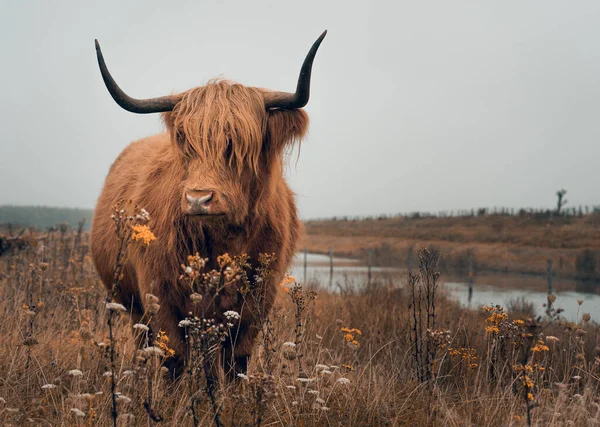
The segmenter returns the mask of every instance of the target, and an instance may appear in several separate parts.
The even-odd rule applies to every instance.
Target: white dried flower
[[[224,312],[224,315],[227,319],[232,320],[236,320],[240,319],[240,314],[235,311],[231,310]]]
[[[576,375],[571,378],[574,379],[577,381],[579,381],[582,377],[578,375]]]
[[[125,370],[127,371],[123,371],[122,375],[125,376],[132,376],[136,373],[132,370]]]
[[[6,408],[6,411],[9,412],[14,413],[19,412],[19,408]]]
[[[147,347],[142,350],[148,355],[163,356],[164,354],[163,350],[157,347],[153,346],[149,347]]]
[[[45,389],[53,389],[57,387],[55,384],[52,384],[48,383],[50,384],[45,384],[40,388]]]
[[[116,399],[124,403],[131,403],[131,398],[128,397],[123,395],[119,395]]]
[[[188,265],[185,269],[185,273],[189,275],[191,275],[193,273],[193,269],[189,266]]]
[[[112,311],[118,311],[125,312],[128,310],[122,304],[113,302],[110,302],[106,304],[106,306],[107,310]]]
[[[292,385],[288,385],[287,387],[286,385],[286,388],[292,390],[296,390],[296,387]]]
[[[302,383],[310,383],[316,380],[314,379],[316,378],[299,378],[296,380]]]
[[[192,293],[189,297],[193,304],[198,304],[203,301],[202,300],[203,298],[201,294],[196,293]]]
[[[312,390],[308,390],[308,393],[312,395],[318,395],[319,393],[319,391],[311,389]]]
[[[180,321],[178,325],[180,327],[188,327],[192,325],[194,323],[188,319],[184,319]]]
[[[237,376],[237,377],[247,381],[249,381],[249,377],[246,375],[242,373],[238,373]]]
[[[323,375],[331,375],[332,373],[333,372],[327,369],[325,369],[320,372],[322,376]]]
[[[546,336],[546,341],[553,343],[559,342],[561,340],[558,337],[554,336]]]
[[[142,208],[140,212],[136,217],[139,220],[145,221],[149,221],[150,217],[148,212],[143,208]]]
[[[108,371],[105,371],[103,374],[104,377],[111,377],[113,375],[112,372]]]
[[[315,368],[317,371],[324,370],[329,370],[329,366],[322,364],[317,364],[316,363]]]
[[[341,376],[336,382],[343,385],[348,385],[350,384],[350,380],[346,378],[342,377]]]
[[[81,417],[85,417],[86,414],[84,412],[77,408],[71,408],[70,410],[76,415],[74,416]]]
[[[281,345],[284,347],[290,347],[295,348],[296,346],[297,345],[293,342],[285,342]]]
[[[102,347],[106,346],[106,343],[104,342],[98,342],[96,345],[100,347]]]
[[[83,376],[83,375],[82,371],[78,370],[79,369],[76,369],[68,371],[68,375],[75,376],[73,377],[78,377]]]
[[[328,407],[323,406],[322,408],[321,406],[321,410],[325,411],[329,411],[331,409]]]
[[[158,297],[150,293],[147,293],[146,295],[146,299],[149,304],[156,303],[160,302],[159,301]]]
[[[325,402],[325,400],[321,398],[316,398],[315,402],[316,402],[320,404],[324,404]]]
[[[290,403],[294,406],[298,405],[298,402],[297,401],[293,401]]]
[[[149,327],[146,325],[141,323],[137,323],[133,325],[133,328],[138,330],[145,331],[145,332],[149,331]]]

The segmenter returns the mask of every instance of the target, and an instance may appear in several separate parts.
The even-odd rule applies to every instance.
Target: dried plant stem
[[[111,414],[113,421],[113,426],[116,427],[117,423],[118,412],[117,407],[116,384],[115,379],[115,349],[114,351],[115,342],[113,332],[113,319],[114,313],[111,309],[108,312],[108,326],[109,330],[110,350],[110,361],[111,383],[111,395],[112,407]],[[109,298],[107,302],[111,302]]]

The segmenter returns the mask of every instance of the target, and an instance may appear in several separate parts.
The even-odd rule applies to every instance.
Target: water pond
[[[509,274],[495,274],[475,278],[471,303],[468,299],[468,283],[460,279],[442,277],[442,289],[451,297],[466,307],[476,308],[482,305],[498,304],[506,307],[513,301],[522,299],[532,304],[537,315],[544,315],[544,305],[547,300],[547,283],[545,278],[524,276]],[[291,272],[298,281],[333,291],[344,289],[358,289],[368,282],[368,267],[358,260],[346,258],[333,257],[333,276],[330,276],[330,259],[328,255],[308,253],[306,259],[306,279],[304,275],[304,253],[297,253],[293,263]],[[562,315],[570,321],[578,321],[583,313],[590,313],[593,321],[600,322],[600,287],[593,285],[586,286],[569,280],[553,279],[553,292],[557,296],[555,307],[564,309]],[[371,272],[372,279],[387,282],[406,283],[406,269],[372,267]],[[578,300],[584,301],[580,306]]]

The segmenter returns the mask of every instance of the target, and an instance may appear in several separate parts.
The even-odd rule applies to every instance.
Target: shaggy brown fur
[[[241,294],[227,291],[216,310],[217,319],[225,310],[235,310],[242,314],[239,329],[231,335],[237,337],[234,355],[229,354],[231,343],[224,344],[225,360],[232,374],[245,371],[258,330],[253,312],[269,313],[278,285],[290,264],[302,227],[297,215],[293,194],[283,178],[284,149],[303,137],[308,127],[308,117],[303,110],[264,110],[263,90],[223,81],[212,81],[208,85],[184,92],[174,110],[162,115],[168,132],[132,143],[126,148],[112,165],[96,207],[92,227],[92,249],[94,261],[103,282],[110,289],[114,273],[117,248],[111,214],[114,205],[123,200],[130,200],[150,213],[150,228],[158,239],[147,247],[132,245],[129,250],[121,287],[121,301],[139,317],[144,313],[144,295],[151,292],[160,298],[161,309],[151,322],[153,330],[164,330],[170,338],[170,344],[180,357],[185,355],[184,335],[178,324],[191,310],[188,290],[180,281],[181,265],[186,263],[187,256],[199,252],[202,257],[210,259],[207,268],[214,268],[217,256],[227,253],[233,256],[246,253],[255,263],[260,253],[274,253],[276,258],[273,266],[274,276],[261,290],[265,297],[258,308],[250,299],[243,308]],[[197,217],[186,215],[182,207],[186,189],[209,189],[216,191],[220,208],[226,214],[218,217]]]

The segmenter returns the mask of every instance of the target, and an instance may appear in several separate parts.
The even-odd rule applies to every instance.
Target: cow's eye
[[[230,160],[232,156],[233,153],[232,142],[229,138],[227,141],[227,144],[225,152],[225,156],[226,160]]]

